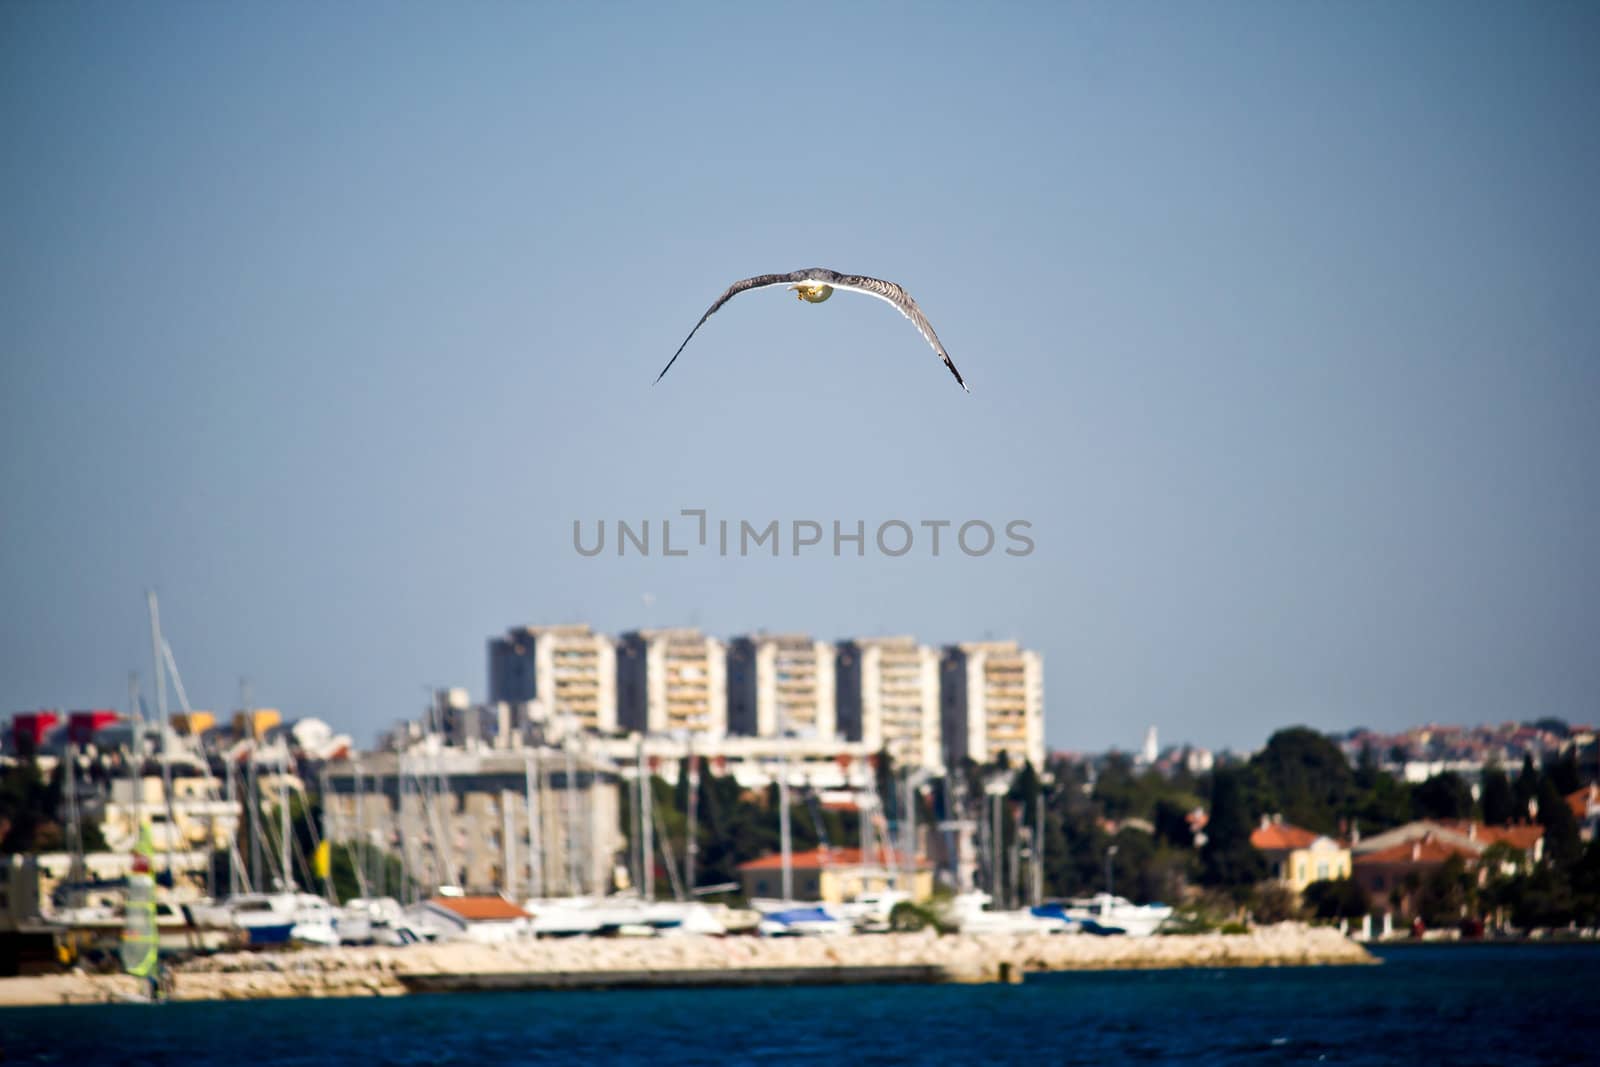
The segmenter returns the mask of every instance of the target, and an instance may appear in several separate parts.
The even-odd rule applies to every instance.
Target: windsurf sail
[[[120,948],[121,959],[126,973],[147,978],[155,974],[159,960],[159,950],[156,914],[155,882],[151,872],[151,861],[155,852],[149,824],[141,824],[138,840],[134,850],[132,872],[128,879],[124,926]]]

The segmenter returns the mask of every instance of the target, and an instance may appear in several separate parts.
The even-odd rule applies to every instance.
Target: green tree
[[[1188,810],[1176,801],[1165,797],[1157,802],[1153,820],[1154,832],[1157,839],[1175,848],[1186,850],[1193,848],[1193,833],[1188,820]]]
[[[1588,927],[1600,925],[1600,838],[1596,838],[1587,845],[1580,860],[1572,869],[1570,881],[1574,903],[1574,919],[1581,925]]]
[[[1527,877],[1518,880],[1510,896],[1513,923],[1523,929],[1564,926],[1574,918],[1575,902],[1571,884],[1563,871],[1549,864],[1542,864],[1530,872]]]
[[[1484,821],[1489,825],[1502,826],[1512,823],[1517,818],[1517,806],[1516,797],[1510,779],[1502,768],[1492,764],[1484,773],[1482,784],[1482,808]]]
[[[1534,765],[1531,754],[1525,754],[1521,769],[1514,782],[1514,792],[1518,807],[1517,819],[1522,819],[1529,810],[1529,805],[1538,798],[1540,776]]]
[[[1341,819],[1350,812],[1355,792],[1355,778],[1343,753],[1328,737],[1306,727],[1293,727],[1273,733],[1265,748],[1250,761],[1264,779],[1272,808],[1293,824],[1324,833],[1337,833]]]
[[[1583,785],[1577,761],[1576,746],[1569,746],[1548,768],[1547,773],[1559,795],[1565,797],[1580,789]]]
[[[29,756],[6,769],[0,777],[0,854],[7,854],[62,850],[68,847],[68,831],[61,814],[65,792],[63,767],[60,763],[48,780],[39,770],[35,756]],[[81,823],[82,845],[85,851],[102,851],[106,845],[97,824]]]
[[[1409,821],[1411,817],[1411,788],[1392,774],[1387,774],[1374,766],[1370,779],[1361,785],[1354,802],[1356,823],[1363,833],[1378,833]]]
[[[1270,924],[1298,919],[1301,914],[1301,900],[1290,887],[1277,882],[1265,882],[1257,885],[1251,897],[1250,904],[1252,916],[1257,923]]]
[[[1445,772],[1430,778],[1416,786],[1412,793],[1412,808],[1414,817],[1418,819],[1452,820],[1469,819],[1473,812],[1473,802],[1470,786],[1455,772]]]
[[[1471,909],[1473,878],[1460,855],[1453,855],[1429,874],[1423,882],[1417,900],[1417,913],[1429,927],[1455,926]]]
[[[370,879],[376,874],[375,864],[382,863],[381,886],[387,890],[387,895],[400,899],[405,895],[402,889],[403,867],[399,857],[385,851],[379,856],[369,856],[364,849],[347,843],[342,843],[331,846],[330,865],[331,880],[336,898],[342,903],[361,895],[361,881],[356,872],[358,863],[363,864],[362,873]],[[380,886],[368,883],[368,893],[378,896]],[[227,885],[224,879],[218,885]]]
[[[1303,890],[1303,899],[1306,907],[1318,919],[1358,918],[1370,912],[1370,904],[1362,887],[1353,879],[1314,881]]]
[[[1545,828],[1544,855],[1557,867],[1566,867],[1578,861],[1581,847],[1578,825],[1572,811],[1550,777],[1546,777],[1541,783],[1538,799],[1538,821]]]
[[[1213,774],[1211,813],[1206,829],[1207,839],[1201,855],[1201,880],[1203,884],[1237,890],[1248,888],[1266,875],[1266,864],[1250,842],[1253,820],[1244,803],[1238,770],[1224,769]]]

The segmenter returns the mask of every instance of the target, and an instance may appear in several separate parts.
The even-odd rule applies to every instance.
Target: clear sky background
[[[152,677],[143,592],[151,586],[194,705],[229,709],[248,675],[258,703],[323,717],[364,740],[421,708],[425,684],[485,689],[485,639],[513,624],[582,620],[606,630],[689,623],[725,636],[761,627],[844,636],[910,631],[931,642],[1014,636],[1045,655],[1049,744],[1062,748],[1134,747],[1152,722],[1165,740],[1251,747],[1282,723],[1325,728],[1600,714],[1600,9],[1593,4],[897,5],[96,5],[8,2],[0,16],[0,708],[125,706],[128,670]],[[661,519],[689,506],[737,520],[1028,519],[1038,548],[1030,557],[581,558],[571,549],[572,520]],[[895,279],[917,297],[974,390],[964,396],[906,321],[880,302],[844,294],[814,308],[775,290],[742,296],[709,322],[660,386],[652,379],[710,301],[736,277],[815,265]]]

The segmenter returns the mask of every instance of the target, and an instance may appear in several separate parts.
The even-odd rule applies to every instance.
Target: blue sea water
[[[177,1067],[363,1064],[532,1064],[945,1063],[1097,1064],[1134,1061],[1267,1064],[1600,1063],[1600,946],[1485,946],[1398,947],[1382,950],[1384,966],[1361,968],[1236,969],[1058,974],[1032,977],[1020,986],[867,986],[808,988],[456,994],[381,1000],[322,1000],[0,1010],[0,1059],[7,1063],[170,1065]]]

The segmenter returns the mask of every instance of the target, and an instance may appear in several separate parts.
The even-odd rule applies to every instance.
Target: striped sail
[[[155,886],[150,864],[154,851],[149,825],[143,824],[134,853],[133,870],[129,877],[125,911],[125,921],[120,948],[121,961],[126,972],[139,977],[148,977],[157,971],[159,955]]]

